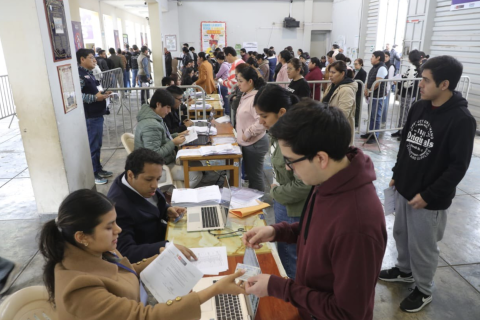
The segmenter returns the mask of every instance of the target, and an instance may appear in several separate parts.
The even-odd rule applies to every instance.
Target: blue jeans
[[[130,80],[130,71],[126,71],[125,69],[124,74],[124,86],[125,88],[129,88],[131,87]]]
[[[228,95],[228,88],[222,85],[220,85],[221,94],[224,102],[224,107],[225,115],[230,115],[230,109]]]
[[[132,69],[132,87],[136,87],[137,84],[138,86],[138,82],[135,81],[136,78],[138,73],[139,69]]]
[[[383,106],[385,101],[385,97],[384,97],[377,99],[378,98],[374,98],[372,99],[371,112],[370,119],[369,130],[376,130],[380,129],[380,122],[381,124]],[[376,134],[376,135],[378,139],[379,133],[379,132],[374,133]]]
[[[284,268],[289,278],[294,280],[296,275],[297,249],[297,244],[289,244],[281,242],[277,242],[278,252]],[[282,222],[286,222],[290,224],[300,221],[300,217],[289,217],[287,214],[287,210],[285,206],[281,204],[274,200],[274,204],[275,222],[278,223]]]
[[[383,124],[386,123],[387,119],[389,106],[390,92],[388,92],[385,98],[385,100],[383,108],[381,123]]]
[[[91,118],[86,118],[87,130],[88,138],[90,147],[92,163],[95,176],[102,168],[100,162],[100,155],[102,144],[104,119],[102,115],[101,117]]]

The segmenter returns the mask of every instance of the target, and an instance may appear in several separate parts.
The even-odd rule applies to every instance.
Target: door
[[[327,52],[327,33],[324,31],[312,31],[311,40],[310,53],[310,57],[316,57],[320,59],[321,56],[325,56]]]

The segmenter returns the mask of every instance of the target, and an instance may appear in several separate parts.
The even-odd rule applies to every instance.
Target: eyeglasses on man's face
[[[306,156],[303,157],[299,158],[300,159],[292,160],[294,161],[287,159],[289,158],[284,157],[284,161],[286,165],[291,169],[289,170],[294,170],[292,166],[294,164],[305,160],[309,158]]]

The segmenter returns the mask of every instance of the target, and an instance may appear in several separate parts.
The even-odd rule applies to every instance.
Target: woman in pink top
[[[292,59],[291,53],[286,50],[284,50],[280,52],[279,57],[279,63],[283,64],[278,74],[276,80],[276,82],[288,82],[292,80],[288,78],[287,70],[287,66],[288,62]],[[280,84],[281,87],[287,88],[288,85],[284,84]]]
[[[236,120],[237,142],[241,146],[245,172],[248,179],[250,188],[264,191],[265,187],[263,167],[264,162],[264,158],[269,148],[269,144],[265,129],[263,125],[259,123],[259,117],[253,105],[254,99],[258,89],[266,84],[263,78],[258,76],[257,71],[251,67],[237,69],[237,83],[239,90],[243,93],[236,114]]]

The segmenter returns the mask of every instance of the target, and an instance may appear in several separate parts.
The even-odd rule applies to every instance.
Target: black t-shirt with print
[[[305,78],[301,78],[301,79],[294,81],[292,80],[288,86],[287,89],[288,90],[294,94],[300,99],[304,97],[310,97],[310,88]]]

